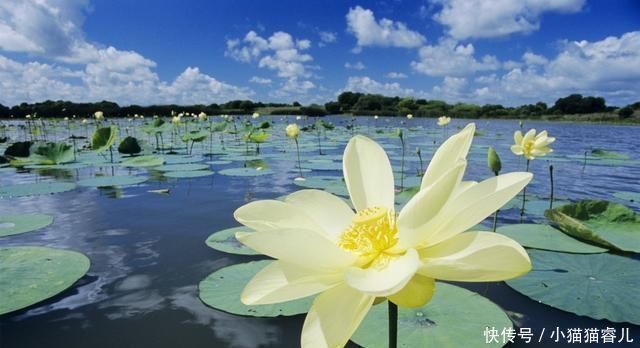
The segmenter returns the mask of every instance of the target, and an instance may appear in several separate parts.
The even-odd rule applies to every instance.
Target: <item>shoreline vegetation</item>
[[[165,117],[176,113],[197,114],[203,112],[209,115],[247,115],[256,112],[263,115],[303,115],[310,116],[343,115],[402,117],[410,114],[416,117],[437,118],[443,115],[469,119],[507,119],[627,124],[640,124],[640,101],[621,107],[607,106],[604,98],[573,94],[559,99],[550,107],[543,102],[512,107],[498,104],[489,104],[481,105],[465,103],[450,104],[445,101],[395,97],[351,92],[343,92],[333,101],[328,102],[323,105],[317,104],[303,105],[297,102],[291,104],[254,102],[250,100],[234,100],[219,104],[178,105],[174,104],[141,106],[137,105],[121,106],[113,102],[105,101],[90,103],[79,103],[67,101],[47,101],[35,103],[23,103],[10,107],[0,104],[0,119],[19,119],[31,116],[50,118],[90,118],[96,110],[102,111],[106,117],[131,117],[139,115],[151,116],[156,115]]]

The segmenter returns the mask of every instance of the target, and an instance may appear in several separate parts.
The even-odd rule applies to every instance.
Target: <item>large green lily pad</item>
[[[266,168],[262,169],[258,169],[249,167],[242,167],[238,168],[230,168],[221,170],[217,173],[228,176],[248,176],[246,177],[256,176],[269,175],[274,173],[273,170]]]
[[[77,181],[78,185],[82,186],[99,187],[106,187],[121,186],[136,185],[145,182],[148,178],[141,176],[132,176],[123,175],[119,176],[103,176],[84,179]]]
[[[627,322],[640,325],[640,261],[625,257],[605,253],[588,255],[581,255],[535,250],[530,250],[529,255],[532,261],[533,267],[532,271],[522,277],[507,281],[508,285],[517,291],[533,299],[562,310],[600,320],[605,319],[615,322]]]
[[[571,236],[592,242],[601,246],[611,249],[640,253],[640,217],[631,209],[616,203],[600,200],[585,200],[545,211],[545,217],[557,224],[564,231]]]
[[[12,247],[10,248],[0,248],[0,315],[30,306],[60,293],[71,286],[89,270],[90,260],[84,255],[74,251],[41,247]]]
[[[511,328],[512,324],[505,312],[498,306],[489,300],[474,292],[452,285],[438,282],[433,299],[424,306],[417,308],[406,308],[400,307],[398,313],[398,347],[500,347],[504,344],[494,342],[487,344],[482,335],[486,328]],[[388,341],[388,306],[384,304],[374,305],[350,340],[366,348],[387,347]]]
[[[121,163],[122,166],[129,167],[150,167],[159,166],[163,164],[165,160],[161,157],[152,155],[145,155],[141,156],[137,156],[124,159]]]
[[[118,128],[112,125],[112,126],[105,127],[97,129],[93,134],[91,140],[91,149],[97,152],[102,152],[110,148],[114,143],[118,132]]]
[[[513,239],[523,246],[530,248],[575,253],[597,253],[606,252],[607,249],[595,246],[585,243],[573,238],[558,230],[548,225],[538,224],[514,224],[497,228],[497,232],[507,236]]]
[[[33,214],[24,214],[0,215],[0,237],[24,233],[36,230],[50,225],[53,221],[53,217],[45,214],[31,213]]]
[[[192,171],[208,169],[210,165],[204,164],[197,164],[189,163],[187,164],[170,164],[164,165],[154,168],[156,170],[168,172],[166,171]]]
[[[306,313],[311,306],[313,298],[309,297],[293,301],[276,304],[248,306],[244,305],[240,300],[240,295],[246,285],[258,271],[265,267],[272,261],[268,260],[262,260],[228,266],[218,270],[207,277],[199,283],[199,297],[206,304],[216,309],[235,314],[258,317],[265,317],[288,316]]]
[[[58,193],[72,190],[77,186],[73,183],[53,182],[42,182],[40,183],[33,183],[19,184],[0,187],[0,198],[22,197],[27,196],[50,194]]]
[[[209,236],[206,241],[206,245],[216,250],[232,254],[247,255],[259,255],[259,253],[239,242],[235,237],[236,232],[251,232],[252,230],[247,227],[240,226],[217,231]]]
[[[183,171],[169,171],[162,174],[166,177],[173,178],[195,178],[199,177],[210,176],[214,174],[214,172],[210,170],[187,170]]]

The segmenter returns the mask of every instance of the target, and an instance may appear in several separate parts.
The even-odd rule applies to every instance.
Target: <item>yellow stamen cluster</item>
[[[358,211],[353,219],[351,224],[346,230],[342,232],[338,245],[344,249],[354,252],[367,259],[371,259],[376,257],[395,245],[398,241],[396,220],[394,212],[382,207],[372,207]]]

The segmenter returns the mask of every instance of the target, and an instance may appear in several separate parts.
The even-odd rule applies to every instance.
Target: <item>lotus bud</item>
[[[493,147],[489,147],[488,150],[487,160],[489,169],[496,175],[498,175],[501,169],[501,161],[499,156]]]

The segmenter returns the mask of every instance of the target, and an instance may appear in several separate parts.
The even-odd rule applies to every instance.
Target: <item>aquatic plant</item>
[[[423,178],[420,190],[396,216],[394,205],[394,184],[392,168],[386,153],[376,142],[363,136],[355,136],[349,141],[343,156],[344,177],[355,212],[343,200],[324,191],[302,190],[289,195],[284,201],[268,200],[254,201],[239,208],[234,214],[237,221],[256,231],[236,233],[237,240],[257,251],[276,259],[256,275],[245,287],[240,299],[246,304],[265,304],[282,302],[317,294],[304,323],[301,340],[302,347],[321,345],[342,346],[347,342],[378,297],[388,299],[390,311],[390,347],[397,342],[393,313],[397,313],[397,306],[418,307],[429,301],[433,294],[436,279],[459,281],[493,281],[513,278],[528,272],[531,266],[526,251],[516,242],[499,234],[482,232],[465,232],[514,197],[533,178],[531,173],[510,173],[491,178],[479,183],[461,183],[475,126],[471,124],[446,141],[436,152]]]

